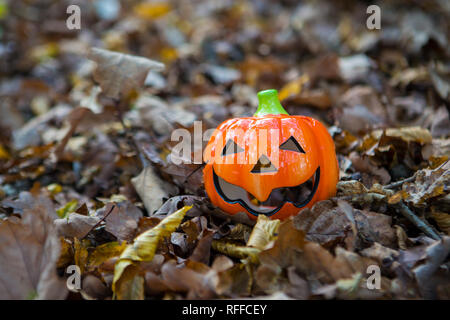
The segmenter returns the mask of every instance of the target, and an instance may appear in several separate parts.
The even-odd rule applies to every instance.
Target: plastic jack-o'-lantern
[[[252,219],[256,219],[261,213],[273,219],[284,219],[289,216],[298,214],[304,207],[310,207],[316,202],[335,195],[339,172],[333,140],[325,127],[318,121],[309,117],[289,115],[279,103],[277,90],[266,90],[258,93],[259,105],[253,117],[234,118],[220,124],[211,138],[205,150],[204,182],[207,193],[212,203],[231,215],[244,212]]]

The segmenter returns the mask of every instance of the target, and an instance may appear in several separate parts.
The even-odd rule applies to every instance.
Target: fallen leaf
[[[70,213],[67,218],[56,219],[54,222],[57,231],[60,236],[75,238],[82,238],[87,235],[88,232],[98,223],[100,219],[96,217],[91,216],[87,216],[76,213]]]
[[[426,262],[422,265],[416,267],[413,271],[417,280],[418,284],[424,298],[427,299],[436,299],[436,286],[440,278],[438,276],[438,270],[447,257],[450,252],[450,237],[444,236],[441,241],[437,241],[431,245],[426,249]],[[447,279],[447,284],[449,279],[447,274],[446,281]]]
[[[450,214],[442,212],[439,212],[435,210],[433,210],[431,215],[436,222],[439,228],[448,235],[450,235]]]
[[[111,291],[107,287],[100,279],[94,276],[89,274],[83,279],[81,287],[82,289],[80,292],[84,299],[91,300],[102,300],[111,295]]]
[[[431,143],[432,141],[432,136],[429,130],[419,127],[405,127],[403,128],[390,128],[385,130],[384,132],[386,136],[394,137],[398,137],[407,142],[418,142],[422,144]],[[372,137],[379,141],[383,133],[383,130],[375,130],[371,132]]]
[[[448,182],[450,179],[450,161],[447,162],[435,169],[424,169],[417,172],[415,182],[411,183],[406,183],[403,185],[403,189],[408,195],[406,202],[410,203],[418,207],[424,207],[428,201],[432,199],[448,192]]]
[[[307,75],[303,75],[298,78],[284,85],[281,89],[278,95],[280,101],[282,101],[292,96],[295,96],[300,94],[302,90],[302,86],[309,81],[309,77]]]
[[[97,68],[94,74],[94,79],[99,82],[103,92],[106,96],[117,99],[122,94],[126,94],[132,89],[139,88],[143,86],[146,76],[150,70],[160,71],[164,69],[164,64],[142,57],[135,56],[111,51],[97,48],[92,48],[89,54],[89,58],[97,63]]]
[[[189,260],[203,263],[207,265],[209,265],[210,256],[211,248],[214,232],[215,231],[209,230],[204,230],[200,239],[197,244],[192,254],[189,258]]]
[[[144,205],[149,215],[152,215],[155,211],[161,207],[163,203],[163,199],[169,198],[167,192],[164,188],[164,184],[162,180],[155,174],[154,169],[150,166],[146,166],[139,175],[131,179],[133,185],[139,195],[144,203]]]
[[[220,240],[212,240],[212,248],[217,251],[225,255],[241,259],[249,258],[250,261],[257,262],[258,260],[258,255],[261,249],[254,248],[238,245],[234,243]]]
[[[120,280],[125,270],[136,262],[147,261],[151,261],[155,253],[159,242],[164,238],[170,235],[179,225],[183,219],[186,213],[192,207],[186,206],[171,214],[164,219],[155,227],[141,234],[135,239],[133,244],[128,245],[121,255],[115,266],[114,277],[112,288],[115,293],[116,291],[116,285]]]
[[[256,225],[254,226],[246,245],[249,247],[253,247],[259,249],[264,249],[267,244],[274,239],[277,235],[277,231],[280,224],[280,220],[276,219],[272,220],[264,215],[259,215],[257,221]]]
[[[134,238],[138,225],[139,220],[143,216],[141,211],[134,205],[128,201],[123,201],[115,204],[115,206],[105,219],[106,223],[105,229],[116,237],[120,241],[130,241]]]
[[[82,275],[85,271],[87,265],[89,252],[88,253],[89,241],[87,240],[80,240],[76,237],[74,240],[74,259],[75,265],[79,267]]]
[[[165,15],[171,11],[172,9],[171,5],[169,4],[170,3],[162,2],[145,1],[140,3],[133,7],[133,9],[138,16],[142,18],[152,20],[152,19],[156,19]]]
[[[115,242],[110,242],[102,244],[96,247],[93,251],[89,253],[87,264],[87,269],[92,270],[98,267],[103,263],[111,258],[120,256],[126,247],[127,246],[126,242],[122,242],[122,244],[117,243],[119,242],[113,241]]]
[[[57,277],[56,268],[60,252],[60,242],[53,224],[56,214],[50,200],[40,196],[29,208],[25,208],[21,218],[11,217],[0,222],[0,264],[2,268],[0,275],[0,299],[26,299],[30,298],[45,299],[64,299],[68,293],[64,282]]]

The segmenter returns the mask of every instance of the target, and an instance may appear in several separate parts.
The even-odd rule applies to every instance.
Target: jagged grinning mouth
[[[225,201],[231,204],[239,203],[244,208],[253,215],[257,216],[260,214],[271,216],[280,210],[286,202],[293,204],[296,208],[302,208],[311,201],[317,190],[320,179],[320,167],[318,167],[313,175],[305,182],[294,187],[287,187],[274,189],[267,200],[262,203],[270,202],[270,200],[274,194],[294,194],[294,198],[299,195],[297,193],[309,184],[311,188],[307,196],[299,201],[293,201],[291,196],[289,200],[284,198],[282,203],[277,206],[267,206],[261,205],[259,206],[253,203],[256,198],[244,189],[240,187],[227,182],[218,176],[213,169],[213,177],[214,185],[218,193],[222,198]]]

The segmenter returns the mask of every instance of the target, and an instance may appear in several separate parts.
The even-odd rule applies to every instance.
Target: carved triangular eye
[[[293,136],[292,136],[279,146],[281,150],[285,150],[292,151],[302,153],[306,153],[299,143],[296,140]]]
[[[244,149],[239,146],[231,139],[229,139],[226,144],[222,152],[222,156],[228,155],[230,154],[239,153],[244,151]]]

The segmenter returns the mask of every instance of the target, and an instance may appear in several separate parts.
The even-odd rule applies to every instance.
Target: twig
[[[402,202],[404,201],[400,201],[396,206],[396,209],[405,217],[422,231],[428,236],[435,240],[439,240],[441,239],[440,235],[435,232],[427,223],[415,215],[413,211]]]
[[[81,238],[81,240],[87,237],[90,232],[91,232],[101,224],[109,215],[113,210],[115,208],[115,204],[113,204],[111,208],[108,212],[108,213],[103,216],[98,223],[95,224],[86,234],[86,235]]]
[[[415,180],[415,175],[412,176],[405,179],[394,182],[383,187],[389,189],[393,189],[401,186],[405,183],[407,182],[411,182]]]

